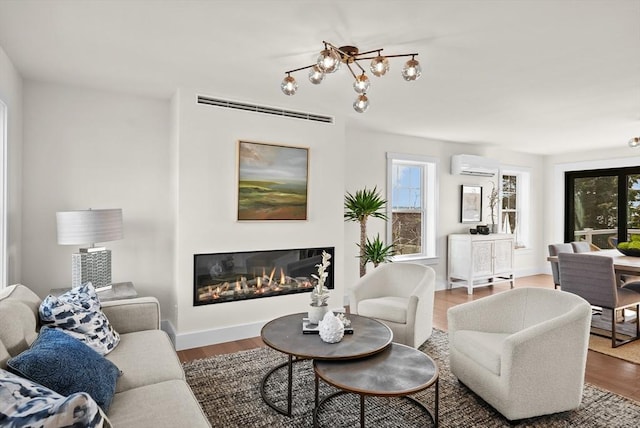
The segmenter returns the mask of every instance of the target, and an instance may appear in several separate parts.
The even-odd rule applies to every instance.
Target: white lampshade
[[[79,245],[118,240],[123,238],[122,215],[122,209],[103,209],[91,210],[65,211],[56,213],[57,227],[57,240],[59,245]]]

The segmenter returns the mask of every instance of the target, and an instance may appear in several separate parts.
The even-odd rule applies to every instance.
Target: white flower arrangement
[[[311,294],[312,306],[325,306],[329,297],[329,293],[328,289],[324,285],[325,281],[328,276],[328,272],[325,271],[329,266],[331,264],[329,260],[332,256],[330,254],[323,250],[322,257],[322,263],[316,265],[318,273],[318,275],[314,274],[311,274],[312,277],[317,280],[317,282]]]

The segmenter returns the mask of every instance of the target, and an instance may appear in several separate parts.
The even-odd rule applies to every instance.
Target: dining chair
[[[604,256],[580,253],[558,253],[559,263],[559,270],[563,291],[579,295],[586,300],[593,306],[597,306],[605,309],[611,309],[614,315],[619,309],[634,308],[637,312],[640,307],[640,293],[630,289],[617,287],[613,258]],[[640,336],[640,325],[637,316],[635,320],[635,337],[628,339],[618,339],[616,316],[611,316],[611,342],[613,348],[637,340]],[[592,331],[592,334],[602,335]]]
[[[569,243],[564,243],[560,244],[551,244],[548,246],[549,256],[557,256],[560,252],[570,253],[574,253],[573,246]],[[561,287],[560,279],[559,270],[557,261],[551,261],[551,269],[555,288]]]
[[[582,253],[596,251],[600,250],[600,248],[586,241],[572,241],[571,244],[574,253]]]

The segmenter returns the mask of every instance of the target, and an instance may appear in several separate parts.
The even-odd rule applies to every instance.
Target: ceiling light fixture
[[[636,147],[640,146],[640,137],[633,137],[628,141],[628,145],[632,148],[636,148]]]
[[[404,65],[401,74],[405,81],[413,81],[419,79],[421,75],[421,65],[415,58],[419,53],[389,55],[381,56],[382,48],[360,53],[358,47],[348,46],[337,47],[330,43],[323,41],[324,48],[320,53],[316,63],[303,67],[291,70],[285,72],[286,76],[280,85],[284,95],[294,95],[297,91],[298,85],[291,73],[310,68],[308,77],[311,82],[316,85],[321,83],[327,74],[335,73],[344,62],[354,78],[353,88],[358,95],[353,104],[354,110],[360,113],[365,112],[369,106],[367,94],[371,84],[365,70],[357,61],[371,60],[370,70],[373,75],[380,77],[386,74],[390,67],[388,58],[403,57],[412,57]],[[353,66],[357,66],[359,73],[354,72]],[[371,54],[377,54],[374,56],[366,56]]]

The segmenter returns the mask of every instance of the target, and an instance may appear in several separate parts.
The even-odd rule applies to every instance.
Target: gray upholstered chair
[[[581,254],[559,253],[559,267],[563,290],[581,296],[592,305],[612,310],[615,315],[619,309],[634,308],[637,313],[640,306],[640,293],[630,289],[618,287],[613,262],[613,258],[609,257],[590,254]],[[618,340],[616,316],[611,316],[611,342],[613,348],[638,339],[640,335],[640,326],[636,316],[636,337],[625,340]]]
[[[565,243],[561,244],[551,244],[548,246],[549,256],[557,256],[560,252],[572,253],[574,252],[573,247],[570,243]],[[551,269],[555,288],[561,286],[559,273],[558,262],[551,261]]]
[[[350,290],[350,312],[379,320],[389,327],[393,333],[393,341],[416,348],[425,342],[432,334],[435,281],[435,272],[431,267],[415,263],[394,262],[380,265],[359,279]]]
[[[583,253],[587,252],[596,251],[600,249],[596,246],[586,241],[572,241],[571,244],[574,253]]]
[[[516,288],[450,308],[447,313],[451,372],[465,385],[509,420],[516,420],[576,409],[580,405],[583,391],[591,314],[591,306],[579,296],[562,291],[542,288]]]

